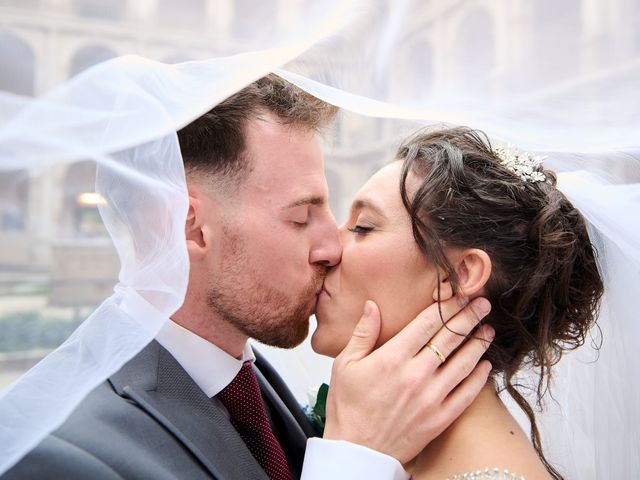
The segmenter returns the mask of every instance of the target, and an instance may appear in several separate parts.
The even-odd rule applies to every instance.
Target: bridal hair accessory
[[[531,183],[542,182],[546,181],[546,176],[539,170],[543,162],[547,157],[537,155],[533,155],[527,152],[521,151],[514,145],[508,143],[506,147],[499,147],[493,150],[495,154],[499,159],[501,164],[514,173],[523,180]]]
[[[442,365],[444,362],[445,364],[446,358],[442,353],[435,345],[430,342],[425,346],[427,347],[436,354],[436,355],[439,359]]]

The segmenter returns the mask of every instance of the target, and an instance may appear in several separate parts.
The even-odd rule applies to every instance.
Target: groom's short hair
[[[321,131],[331,123],[337,112],[338,108],[309,94],[293,84],[274,74],[270,74],[254,82],[228,98],[178,132],[178,138],[187,176],[194,179],[204,180],[209,179],[223,185],[239,185],[250,166],[250,161],[244,153],[246,149],[245,130],[248,121],[265,113],[272,113],[283,125],[314,131]]]

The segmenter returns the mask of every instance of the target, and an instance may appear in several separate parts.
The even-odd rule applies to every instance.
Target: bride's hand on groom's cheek
[[[486,360],[479,363],[495,334],[489,325],[482,325],[475,334],[461,346],[465,338],[490,311],[490,304],[485,298],[478,298],[467,304],[455,297],[440,304],[442,316],[447,325],[443,325],[436,303],[422,312],[401,331],[378,349],[373,350],[380,331],[380,314],[375,302],[369,301],[348,345],[334,362],[328,400],[324,438],[350,441],[392,456],[404,463],[408,462],[445,429],[470,405],[487,381],[491,366]],[[442,364],[438,351],[447,360]],[[426,347],[430,343],[434,348]]]

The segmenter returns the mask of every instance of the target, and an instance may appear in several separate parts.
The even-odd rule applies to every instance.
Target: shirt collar
[[[246,343],[241,358],[235,358],[207,340],[188,330],[169,319],[158,333],[156,339],[178,362],[204,393],[209,397],[213,397],[230,384],[246,361],[254,361],[255,357],[250,345]]]

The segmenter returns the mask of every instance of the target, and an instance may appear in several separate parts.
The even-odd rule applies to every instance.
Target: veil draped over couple
[[[523,5],[519,2],[377,2],[303,2],[264,8],[263,2],[237,2],[238,43],[201,31],[224,55],[207,53],[187,62],[169,64],[130,54],[99,63],[36,97],[7,88],[0,92],[0,174],[35,183],[34,206],[15,212],[20,189],[8,187],[0,193],[3,216],[0,244],[9,249],[9,224],[53,225],[61,219],[45,197],[69,164],[95,164],[95,208],[121,263],[114,291],[59,346],[0,394],[0,471],[4,478],[412,478],[634,478],[640,471],[637,455],[640,387],[635,371],[640,329],[635,315],[640,279],[640,116],[640,45],[635,28],[640,12],[631,2]],[[322,429],[304,413],[304,391],[325,381],[330,383]],[[340,182],[325,177],[326,159],[344,166],[342,176],[362,180],[343,211],[335,211]],[[60,245],[60,239],[31,235],[35,264]],[[20,85],[27,76],[18,51],[6,63]],[[210,2],[211,19],[232,18],[229,4]],[[334,359],[330,380],[318,374],[321,355]],[[19,26],[20,8],[1,4],[9,20]],[[78,196],[72,181],[62,184],[64,198]],[[65,242],[82,240],[80,233],[66,232]],[[33,17],[50,15],[43,5]]]

